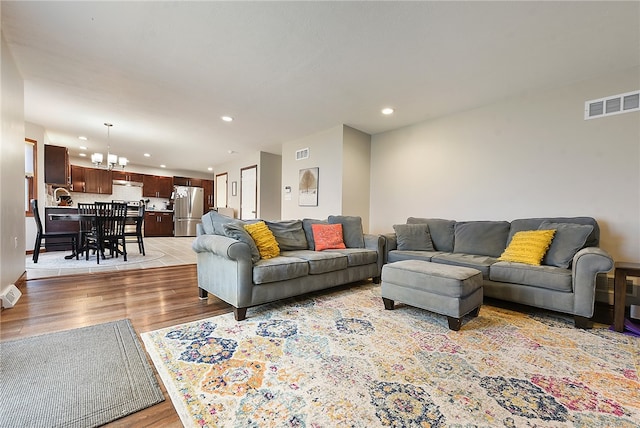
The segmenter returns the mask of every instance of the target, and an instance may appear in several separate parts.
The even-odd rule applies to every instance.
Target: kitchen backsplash
[[[165,209],[170,200],[165,198],[160,198],[142,197],[142,187],[119,185],[113,184],[112,194],[105,195],[90,193],[71,192],[72,202],[71,206],[76,208],[78,203],[109,202],[113,200],[134,201],[138,201],[142,199],[150,201],[146,204],[148,209]],[[56,206],[58,205],[52,195],[47,194],[47,202],[46,206]]]

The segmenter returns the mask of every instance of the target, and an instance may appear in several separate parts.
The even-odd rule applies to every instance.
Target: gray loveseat
[[[206,298],[211,293],[234,307],[235,319],[239,321],[246,318],[246,311],[249,307],[340,285],[372,278],[379,284],[384,254],[384,238],[379,235],[363,234],[360,218],[351,216],[329,216],[327,220],[315,220],[311,219],[265,222],[278,242],[280,255],[274,258],[262,259],[257,255],[251,237],[244,233],[242,222],[211,212],[203,216],[192,248],[197,254],[197,267],[199,294],[200,298]],[[340,223],[343,229],[345,249],[330,249],[315,251],[312,224],[333,224]]]
[[[595,219],[590,217],[517,219],[512,221],[475,221],[459,222],[452,220],[409,217],[406,225],[394,225],[395,233],[385,234],[385,264],[401,260],[416,260],[475,268],[482,273],[484,296],[519,303],[574,315],[576,327],[588,328],[592,324],[590,320],[594,312],[596,279],[598,275],[613,269],[613,260],[605,251],[599,248],[599,226]],[[498,260],[517,232],[540,229],[554,229],[557,230],[540,266]]]

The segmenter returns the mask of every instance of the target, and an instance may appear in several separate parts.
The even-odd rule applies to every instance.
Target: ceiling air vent
[[[303,149],[297,150],[295,154],[295,159],[297,160],[301,160],[309,158],[309,148],[305,148]]]
[[[585,102],[585,120],[640,110],[640,91],[635,91],[593,100]]]

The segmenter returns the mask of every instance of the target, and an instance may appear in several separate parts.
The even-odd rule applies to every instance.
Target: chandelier
[[[107,128],[107,162],[106,167],[110,170],[114,168],[117,165],[124,169],[128,162],[128,159],[125,157],[118,157],[117,155],[110,152],[110,128],[114,125],[110,123],[103,123]],[[96,152],[91,155],[91,160],[94,165],[98,166],[102,165],[104,157],[102,153]]]

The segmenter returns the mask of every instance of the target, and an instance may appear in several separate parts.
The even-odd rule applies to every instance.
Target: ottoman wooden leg
[[[386,310],[393,310],[394,308],[394,300],[393,300],[386,298],[383,297],[382,299],[383,299],[384,306]]]
[[[459,331],[461,327],[462,322],[462,318],[456,318],[448,316],[448,321],[449,329],[455,331]]]
[[[474,309],[474,310],[470,312],[470,316],[473,317],[477,317],[479,315],[480,307],[479,305],[478,307]]]

